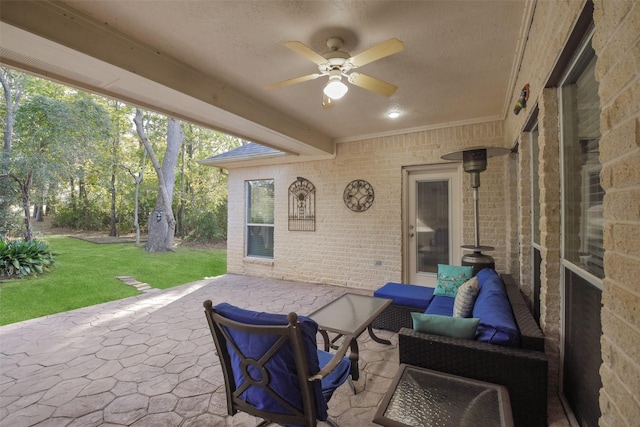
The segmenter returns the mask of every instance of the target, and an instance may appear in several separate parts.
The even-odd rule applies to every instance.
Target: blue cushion
[[[486,268],[477,273],[480,291],[476,300],[473,311],[473,317],[481,319],[477,331],[477,340],[505,346],[517,346],[519,342],[519,333],[506,292],[505,285],[494,270],[490,268]]]
[[[331,399],[333,392],[346,381],[350,373],[351,362],[348,357],[344,357],[337,367],[328,375],[322,379],[321,383],[322,385],[322,393],[327,402]],[[317,351],[320,366],[322,367],[326,366],[331,360],[334,355],[319,349]]]
[[[453,311],[455,300],[455,298],[451,298],[446,296],[434,296],[429,306],[425,312],[427,314],[434,314],[448,316],[453,316]]]
[[[427,308],[433,296],[434,288],[422,286],[389,282],[385,285],[374,292],[374,296],[376,297],[392,299],[394,304],[404,306],[418,308],[423,310]]]
[[[294,357],[291,347],[287,344],[281,348],[265,365],[270,374],[270,387],[292,405],[302,411],[302,401],[298,379],[296,372]],[[287,315],[258,312],[242,309],[222,302],[215,307],[216,312],[226,318],[242,323],[257,325],[288,325]],[[227,329],[226,330],[234,340],[242,353],[251,358],[258,359],[275,343],[278,337],[273,335],[258,335]],[[320,370],[316,340],[317,328],[317,323],[308,317],[298,316],[310,372],[312,376]],[[267,411],[287,414],[291,413],[261,388],[252,386],[248,388],[241,394],[241,398],[253,406]],[[322,384],[316,380],[313,384],[315,390],[318,419],[323,420],[327,419],[327,400],[323,397]],[[240,369],[241,361],[233,348],[227,343],[233,367],[235,383],[237,387],[244,383],[244,378]],[[259,370],[250,365],[249,372],[254,379],[260,378]]]

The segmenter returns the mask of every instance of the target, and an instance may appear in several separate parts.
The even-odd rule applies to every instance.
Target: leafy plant
[[[202,243],[213,243],[222,242],[227,240],[227,201],[226,196],[222,201],[217,204],[212,211],[201,212],[195,216],[188,217],[183,225],[188,234],[185,236],[184,241]]]
[[[10,240],[0,239],[0,277],[4,276],[9,277],[24,276],[40,274],[48,270],[55,263],[55,254],[51,252],[47,244],[44,242],[36,240],[27,241],[21,240]]]

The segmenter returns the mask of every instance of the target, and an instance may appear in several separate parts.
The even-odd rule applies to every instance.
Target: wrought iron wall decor
[[[370,208],[374,201],[374,190],[371,184],[364,180],[354,180],[347,185],[343,194],[343,199],[346,207],[355,212],[363,212]]]
[[[289,231],[315,231],[315,187],[311,182],[306,179],[298,176],[296,180],[290,185],[289,189],[288,224]]]

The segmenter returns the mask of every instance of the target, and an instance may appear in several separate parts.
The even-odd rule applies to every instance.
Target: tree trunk
[[[13,128],[15,123],[15,115],[17,110],[20,105],[20,101],[26,85],[27,78],[26,74],[19,73],[16,78],[12,79],[11,75],[15,72],[3,67],[0,73],[0,83],[4,89],[5,103],[5,115],[3,140],[2,169],[0,175],[5,175],[8,171],[9,157],[12,147]],[[12,88],[11,83],[15,83]]]
[[[136,180],[135,185],[135,190],[134,213],[134,220],[133,224],[135,229],[136,241],[136,246],[140,246],[140,236],[139,213],[139,189],[141,181],[141,177],[135,177]]]
[[[110,230],[109,237],[117,237],[116,218],[116,169],[115,171],[116,165],[114,164],[112,168],[111,178],[110,185],[111,201],[110,220]]]
[[[33,232],[31,224],[30,211],[30,189],[32,181],[32,174],[28,173],[26,178],[23,182],[16,177],[12,176],[13,180],[17,183],[20,188],[21,194],[23,211],[24,215],[23,219],[25,228],[23,232],[23,237],[25,241],[31,241],[33,238]]]
[[[70,177],[69,179],[70,193],[70,198],[72,210],[75,215],[76,212],[76,203],[75,186],[75,182],[74,177]]]
[[[180,232],[180,236],[183,240],[185,236],[185,174],[185,148],[183,145],[181,152],[181,179],[180,202],[180,221],[179,226]]]
[[[118,234],[116,223],[117,223],[116,218],[116,176],[118,165],[118,148],[120,136],[120,132],[119,119],[116,123],[116,130],[113,138],[111,147],[112,149],[112,165],[110,187],[111,199],[110,222],[110,230],[109,237],[116,237]],[[120,103],[116,100],[114,108],[117,116]]]
[[[86,230],[90,229],[89,222],[89,206],[88,197],[85,184],[84,175],[82,175],[78,181],[79,188],[78,193],[79,201],[81,204],[81,223],[82,229]]]
[[[12,75],[15,76],[15,72],[7,68],[2,67],[0,70],[0,84],[2,85],[5,99],[4,118],[3,146],[0,169],[0,215],[6,215],[11,206],[10,197],[10,184],[9,169],[12,146],[13,129],[15,122],[15,117],[23,93],[26,85],[27,75],[19,73],[17,78],[11,79]],[[0,219],[0,223],[4,222]]]
[[[140,246],[140,236],[139,213],[139,189],[142,182],[143,182],[147,153],[146,148],[143,152],[143,157],[142,159],[140,173],[136,176],[134,176],[135,182],[135,197],[134,220],[134,224],[136,231],[136,246]]]
[[[43,215],[44,208],[43,205],[38,205],[34,207],[34,213],[33,217],[37,222],[41,222],[44,220],[43,217],[44,213]]]
[[[150,143],[145,134],[142,124],[142,112],[137,108],[134,120],[136,129],[157,173],[159,185],[156,207],[149,215],[148,230],[148,241],[144,249],[150,252],[161,252],[173,249],[174,238],[176,221],[172,209],[172,197],[175,181],[175,169],[179,153],[184,137],[180,122],[174,118],[168,117],[167,148],[161,166]]]

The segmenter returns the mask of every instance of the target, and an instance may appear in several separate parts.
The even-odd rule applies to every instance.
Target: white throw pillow
[[[453,317],[460,317],[467,318],[471,317],[476,298],[479,292],[479,286],[477,277],[474,277],[467,281],[458,288],[454,303],[453,313]]]

